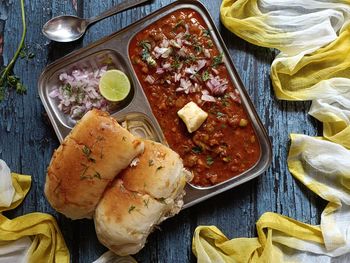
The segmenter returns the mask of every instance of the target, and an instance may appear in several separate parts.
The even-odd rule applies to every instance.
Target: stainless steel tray
[[[129,44],[134,35],[159,19],[179,9],[188,8],[195,10],[202,16],[212,33],[212,37],[219,50],[223,52],[224,56],[224,61],[234,86],[238,89],[241,97],[242,104],[250,118],[256,133],[260,146],[261,152],[260,157],[255,166],[241,174],[222,183],[209,187],[197,187],[190,184],[186,185],[186,192],[184,208],[187,208],[206,199],[239,185],[256,177],[265,171],[271,162],[272,155],[271,144],[264,128],[251,102],[231,60],[226,47],[211,17],[206,9],[200,2],[193,0],[186,0],[173,3],[151,14],[122,30],[104,38],[86,47],[73,52],[49,65],[40,76],[38,87],[40,97],[56,133],[61,142],[74,126],[75,122],[64,114],[60,112],[54,99],[50,98],[49,94],[59,82],[58,77],[61,72],[69,72],[75,68],[90,68],[95,69],[102,65],[107,59],[112,67],[120,69],[128,75],[132,84],[132,90],[127,99],[114,110],[111,115],[124,125],[134,134],[166,144],[165,138],[159,125],[153,114],[150,106],[133,69],[128,53]]]

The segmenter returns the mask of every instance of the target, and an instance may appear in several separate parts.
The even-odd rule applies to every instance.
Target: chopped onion
[[[130,164],[130,167],[136,167],[140,161],[140,159],[136,157],[136,158],[133,159]]]
[[[217,75],[219,74],[219,71],[217,69],[213,68],[212,67],[212,71]]]
[[[203,59],[202,60],[198,60],[197,65],[196,71],[198,72],[199,71],[204,67],[206,66],[207,61]]]
[[[225,91],[227,89],[227,85],[228,83],[226,79],[220,79],[217,75],[216,77],[211,79],[206,82],[206,86],[207,86],[213,95],[222,95]]]
[[[171,64],[170,63],[166,63],[162,65],[163,70],[164,69],[168,69],[171,68]]]
[[[61,73],[57,78],[61,81],[61,85],[56,87],[49,93],[49,97],[58,101],[58,109],[67,114],[73,119],[79,119],[89,110],[93,108],[108,110],[109,103],[100,95],[98,87],[99,81],[103,73],[107,72],[107,67],[103,66],[102,68],[95,70],[88,70],[74,69],[70,74],[66,72]]]
[[[164,58],[168,58],[170,54],[172,51],[172,49],[170,47],[166,48],[161,48],[157,46],[154,49],[156,59],[157,58],[161,57]]]
[[[211,56],[211,55],[208,49],[204,49],[204,53],[205,57],[210,58]]]
[[[164,68],[157,68],[156,73],[157,74],[163,74],[165,72]]]
[[[227,93],[229,94],[229,95],[232,99],[233,100],[239,103],[241,103],[241,99],[240,98],[239,93],[236,89],[235,92],[237,94],[235,94],[232,92]]]
[[[168,48],[169,46],[169,40],[165,38],[161,41],[163,42],[159,45],[163,48]]]
[[[154,77],[150,76],[152,75],[147,75],[147,78],[146,76],[145,81],[149,83],[149,84],[153,84],[155,81]]]
[[[203,94],[201,97],[201,100],[209,102],[215,102],[216,101],[214,97],[210,95]]]
[[[179,73],[175,73],[174,76],[174,82],[176,82],[180,81],[181,77],[181,74]]]
[[[179,88],[176,89],[176,91],[182,91],[186,94],[188,94],[190,91],[191,86],[192,88],[192,84],[190,80],[187,80],[183,78],[180,79],[180,84]]]

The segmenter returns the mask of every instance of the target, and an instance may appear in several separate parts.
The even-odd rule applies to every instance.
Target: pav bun
[[[135,137],[125,129],[121,127],[115,119],[110,117],[107,113],[97,110],[91,110],[80,120],[63,142],[59,148],[55,151],[48,169],[45,186],[45,194],[51,206],[61,213],[72,219],[91,218],[96,206],[100,199],[106,187],[115,177],[121,170],[125,169],[136,156],[143,152],[144,146],[143,142]]]
[[[118,255],[122,256],[136,253],[144,247],[147,237],[154,227],[167,218],[179,212],[183,204],[182,198],[184,193],[183,189],[187,181],[191,180],[191,174],[184,167],[179,155],[164,145],[150,141],[144,141],[145,147],[144,153],[140,155],[136,166],[129,167],[123,171],[117,180],[111,186],[107,188],[95,211],[94,219],[97,236],[101,243]]]

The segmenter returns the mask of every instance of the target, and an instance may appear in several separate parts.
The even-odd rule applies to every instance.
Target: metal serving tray
[[[49,65],[41,75],[38,85],[39,95],[56,133],[61,142],[75,125],[75,121],[59,111],[55,99],[50,98],[49,94],[59,82],[58,75],[63,72],[70,72],[76,68],[82,69],[87,68],[96,69],[107,62],[110,68],[116,68],[125,72],[131,80],[132,89],[126,100],[117,106],[110,114],[134,134],[166,144],[165,138],[159,125],[152,112],[151,108],[134,71],[128,53],[128,49],[131,39],[138,33],[154,22],[179,9],[188,8],[195,10],[202,16],[210,31],[212,38],[219,50],[223,52],[224,62],[227,68],[233,84],[240,93],[242,103],[254,127],[260,146],[261,152],[259,160],[252,168],[239,175],[219,184],[209,187],[198,187],[190,184],[186,185],[186,192],[184,208],[187,208],[206,199],[239,185],[256,177],[265,171],[270,164],[272,155],[271,144],[266,132],[247,94],[232,62],[226,47],[210,15],[206,9],[200,2],[193,0],[186,0],[176,2],[164,7],[122,30],[93,43],[86,47],[73,52]]]

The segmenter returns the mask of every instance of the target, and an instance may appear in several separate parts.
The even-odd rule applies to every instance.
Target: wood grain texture
[[[152,233],[146,246],[136,257],[141,262],[196,262],[191,250],[192,235],[197,225],[216,225],[230,238],[256,236],[255,223],[264,212],[270,211],[279,213],[307,223],[315,224],[319,223],[320,215],[325,203],[293,178],[286,167],[286,158],[288,153],[290,133],[298,133],[316,135],[322,130],[318,123],[307,115],[310,103],[306,102],[286,102],[275,100],[269,76],[271,63],[277,51],[254,46],[240,39],[224,28],[219,20],[220,0],[202,0],[212,16],[229,50],[234,63],[267,130],[273,145],[273,162],[268,171],[256,179],[186,210],[162,224],[161,229]],[[21,96],[9,91],[5,102],[0,103],[0,158],[5,160],[13,171],[32,175],[33,181],[31,190],[24,202],[19,208],[6,214],[11,217],[35,211],[47,212],[54,215],[57,219],[69,248],[72,262],[90,262],[98,258],[106,249],[97,241],[92,221],[86,220],[72,221],[57,213],[50,207],[43,195],[43,187],[46,169],[54,150],[58,145],[58,141],[50,125],[45,118],[44,111],[37,92],[37,81],[41,72],[47,64],[80,47],[84,46],[126,26],[163,6],[173,2],[166,0],[155,0],[151,4],[131,9],[93,25],[83,39],[69,44],[50,43],[41,33],[41,26],[53,16],[64,14],[76,14],[86,17],[94,16],[117,3],[116,0],[95,1],[91,0],[77,0],[77,12],[72,0],[27,0],[26,5],[28,28],[26,42],[32,49],[36,56],[31,60],[19,60],[14,71],[28,87],[27,95]],[[2,0],[0,4],[0,34],[4,39],[3,58],[5,65],[12,56],[20,39],[21,26],[19,1]]]

